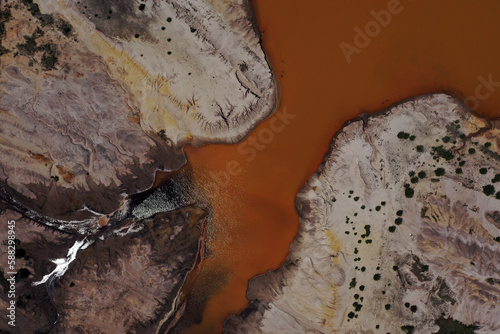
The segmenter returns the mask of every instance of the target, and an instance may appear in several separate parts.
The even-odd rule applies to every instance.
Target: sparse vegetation
[[[366,237],[370,236],[371,232],[371,227],[370,225],[366,225],[364,226],[365,232],[364,236]]]
[[[164,129],[160,130],[157,134],[160,138],[166,141],[167,140],[166,133]]]
[[[361,309],[363,305],[357,302],[355,302],[352,304],[355,309],[355,312],[359,312]]]
[[[495,194],[495,187],[492,185],[485,185],[487,186],[483,186],[483,193],[488,196]]]
[[[400,139],[408,139],[410,138],[410,134],[402,131],[398,133],[397,136]]]
[[[443,176],[445,173],[445,169],[440,167],[441,168],[437,168],[435,171],[435,175],[438,176]]]
[[[44,69],[46,70],[50,70],[55,69],[55,65],[59,62],[56,56],[57,52],[57,48],[56,44],[48,43],[44,45],[43,46],[44,53],[41,58],[41,63]]]
[[[21,54],[27,56],[33,56],[37,50],[37,44],[35,40],[36,40],[35,34],[31,35],[33,36],[24,36],[25,42],[25,43],[16,45],[18,49],[20,53]]]
[[[500,280],[495,279],[491,277],[489,278],[488,279],[487,277],[486,282],[492,285],[495,284],[500,284]]]
[[[24,249],[20,248],[16,248],[15,253],[15,258],[22,258],[26,256],[26,251]]]
[[[10,52],[10,50],[9,50],[2,45],[2,41],[5,36],[6,36],[5,23],[10,20],[11,16],[11,14],[7,11],[0,11],[0,56]]]
[[[31,272],[26,268],[20,268],[15,275],[15,278],[16,282],[17,282],[23,279],[28,278],[31,274]]]
[[[445,149],[442,145],[440,146],[432,147],[432,154],[435,154],[435,158],[439,157],[443,158],[448,161],[453,159],[454,157],[454,155],[450,152],[452,151]]]
[[[437,334],[454,334],[458,333],[463,334],[474,334],[476,329],[480,327],[473,325],[466,325],[456,320],[449,318],[439,317],[435,322],[440,328]]]
[[[414,189],[409,186],[411,185],[407,184],[405,186],[405,196],[408,198],[412,198],[414,195]]]
[[[33,0],[21,0],[21,1],[26,7],[30,13],[42,23],[42,26],[51,25],[54,23],[54,19],[52,15],[50,14],[42,14],[40,11],[38,4],[34,3],[33,4]]]
[[[67,22],[63,20],[61,20],[58,25],[58,29],[67,37],[71,35],[73,29],[71,25]]]
[[[405,331],[406,334],[413,334],[415,329],[415,327],[411,325],[405,325],[401,327],[401,330]]]

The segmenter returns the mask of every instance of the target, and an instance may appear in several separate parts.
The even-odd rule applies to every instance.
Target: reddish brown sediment
[[[298,226],[298,218],[294,211],[295,195],[319,163],[333,134],[348,120],[363,112],[380,111],[390,104],[403,98],[433,91],[447,90],[459,97],[475,96],[480,76],[487,79],[490,74],[495,82],[500,78],[497,62],[500,52],[497,37],[500,33],[494,14],[500,10],[496,1],[483,2],[479,7],[474,1],[429,3],[401,1],[404,11],[392,17],[391,23],[347,64],[338,45],[342,42],[353,43],[355,25],[364,28],[373,18],[369,11],[387,9],[387,1],[359,1],[354,5],[348,2],[319,1],[313,6],[300,0],[255,1],[264,43],[274,70],[280,81],[282,100],[278,112],[285,109],[296,117],[280,132],[249,162],[250,155],[238,152],[239,146],[210,145],[199,149],[186,148],[189,158],[196,172],[194,177],[200,188],[213,182],[217,172],[227,170],[227,162],[233,160],[239,162],[243,170],[223,186],[221,192],[207,191],[214,206],[214,226],[207,231],[207,243],[210,247],[209,258],[199,267],[192,289],[192,300],[199,303],[194,314],[204,317],[204,323],[196,330],[203,333],[220,332],[226,315],[239,312],[248,303],[245,295],[249,278],[280,265],[285,258]],[[477,111],[484,115],[495,116],[500,108],[500,95],[495,89],[487,99],[481,99]],[[241,143],[247,145],[267,132],[275,117],[266,121]],[[124,119],[133,129],[139,120],[136,104],[128,105],[133,110]],[[153,174],[148,172],[141,180],[148,180],[139,189],[146,189],[152,182]],[[80,80],[87,75],[86,71],[74,71],[75,80]],[[30,35],[34,30],[21,32],[15,41],[23,43],[23,34]],[[139,94],[127,94],[124,99],[132,102]],[[145,171],[133,170],[132,175]],[[99,72],[98,66],[89,72]],[[89,199],[98,202],[106,199]],[[37,155],[45,152],[32,151]],[[41,61],[39,53],[35,60]]]
[[[490,74],[495,82],[500,82],[500,71],[496,60],[500,57],[500,46],[497,40],[500,29],[493,14],[500,10],[497,1],[488,1],[479,6],[473,1],[455,2],[428,2],[400,1],[404,9],[400,14],[393,16],[390,24],[359,53],[352,56],[352,62],[348,65],[339,47],[340,42],[352,43],[356,33],[353,28],[357,26],[363,29],[367,23],[374,20],[369,11],[387,9],[388,1],[358,1],[354,4],[349,2],[318,1],[313,5],[297,0],[258,1],[254,1],[265,49],[280,86],[280,103],[277,113],[285,109],[297,117],[250,161],[237,151],[240,144],[231,146],[209,145],[199,148],[186,148],[187,155],[200,185],[215,182],[217,171],[226,170],[227,161],[238,160],[244,172],[230,178],[231,182],[218,194],[211,194],[214,208],[214,231],[209,233],[208,244],[213,250],[211,259],[203,264],[197,285],[200,294],[213,292],[203,291],[203,286],[227,273],[231,278],[230,283],[211,297],[205,310],[203,324],[192,331],[198,333],[217,333],[221,331],[221,324],[229,314],[241,311],[248,303],[245,293],[248,279],[281,265],[298,228],[298,220],[294,206],[296,195],[307,179],[316,169],[327,150],[330,139],[346,122],[362,113],[377,112],[402,99],[430,92],[447,91],[462,99],[476,94],[480,76],[487,79]],[[495,89],[489,97],[481,100],[476,112],[491,118],[498,117],[500,108],[500,90]],[[271,126],[273,116],[257,127],[242,143],[258,138],[259,132]],[[278,219],[276,212],[283,213]]]
[[[495,240],[500,231],[488,218],[498,215],[500,192],[486,191],[497,184],[494,179],[500,170],[500,143],[490,139],[498,137],[500,123],[478,117],[457,99],[446,94],[429,94],[406,100],[378,114],[368,115],[347,124],[334,138],[322,163],[297,195],[297,208],[301,223],[298,236],[292,244],[288,258],[280,268],[252,280],[247,293],[252,305],[241,314],[228,318],[224,333],[372,333],[379,329],[385,332],[393,332],[412,327],[416,333],[437,333],[442,316],[491,334],[500,330],[500,287],[494,283],[499,280],[500,244]]]

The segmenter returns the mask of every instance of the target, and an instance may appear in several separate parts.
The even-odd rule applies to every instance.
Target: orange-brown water
[[[238,313],[247,305],[246,288],[250,278],[280,265],[287,255],[289,245],[297,232],[298,218],[294,206],[295,195],[321,161],[331,138],[345,122],[364,112],[376,112],[397,101],[423,93],[442,91],[451,92],[461,98],[477,95],[480,99],[468,98],[469,103],[478,103],[477,113],[496,118],[500,115],[500,86],[479,87],[482,78],[500,82],[500,25],[497,18],[500,13],[500,1],[435,1],[401,0],[397,7],[394,1],[272,0],[256,0],[254,4],[268,57],[279,82],[281,99],[276,115],[284,112],[296,116],[283,127],[275,115],[261,124],[240,145],[209,145],[199,148],[186,147],[185,151],[193,168],[194,178],[198,186],[206,189],[214,210],[213,226],[208,241],[212,254],[199,268],[191,284],[191,299],[199,306],[192,308],[198,312],[204,309],[202,325],[194,327],[190,332],[203,333],[220,333],[224,319],[230,314]],[[364,31],[368,22],[372,37],[366,47],[358,40],[358,48],[348,63],[340,47],[342,41],[355,47],[355,26]],[[390,22],[377,33],[373,10],[378,12],[389,7],[393,11]],[[222,186],[215,186],[215,176],[218,171]],[[251,143],[257,143],[255,154],[249,153]],[[237,167],[226,165],[231,160],[237,161]],[[227,172],[230,178],[220,176],[220,171]]]

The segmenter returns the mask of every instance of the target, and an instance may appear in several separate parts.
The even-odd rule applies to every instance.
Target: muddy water
[[[229,314],[241,311],[246,305],[245,291],[250,278],[278,266],[285,259],[289,245],[297,232],[298,218],[294,208],[294,197],[320,162],[331,138],[345,122],[364,112],[377,112],[402,99],[427,92],[446,91],[468,101],[480,114],[492,117],[500,116],[500,26],[497,22],[500,5],[499,1],[483,1],[479,7],[476,1],[394,1],[266,0],[254,1],[269,60],[279,80],[281,100],[276,115],[259,125],[253,133],[238,145],[209,145],[199,148],[185,148],[197,185],[206,191],[214,209],[213,226],[207,238],[212,254],[201,266],[191,283],[190,314],[194,317],[203,315],[203,323],[189,331],[199,333],[220,333],[223,321]],[[366,28],[370,29],[365,37],[355,36]],[[383,22],[376,24],[375,15]]]

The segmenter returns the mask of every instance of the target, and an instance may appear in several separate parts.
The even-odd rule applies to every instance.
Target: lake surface
[[[203,323],[191,331],[197,333],[218,333],[227,315],[240,312],[247,304],[246,289],[250,278],[279,266],[287,255],[289,246],[297,232],[299,221],[294,205],[295,195],[319,165],[332,137],[345,122],[363,113],[377,112],[398,101],[424,93],[445,91],[467,101],[479,114],[491,117],[500,117],[500,26],[497,19],[500,9],[499,1],[461,1],[355,1],[258,0],[254,2],[266,52],[280,85],[280,103],[275,115],[263,122],[242,143],[235,145],[208,145],[198,148],[187,147],[185,151],[192,166],[195,183],[206,192],[214,211],[213,226],[208,230],[207,240],[211,253],[192,276],[189,285],[190,303],[187,310],[190,314],[203,316]]]

